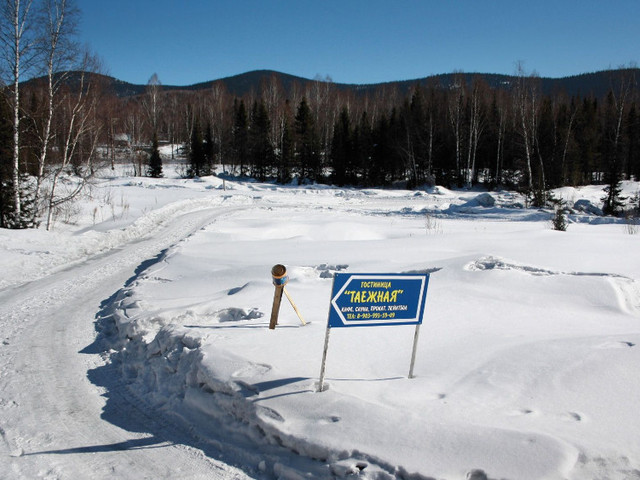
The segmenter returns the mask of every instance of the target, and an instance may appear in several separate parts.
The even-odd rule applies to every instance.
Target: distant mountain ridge
[[[251,92],[260,93],[262,84],[275,76],[280,81],[286,93],[290,92],[295,82],[304,89],[307,85],[324,81],[301,77],[271,70],[255,70],[236,75],[185,86],[169,85],[162,85],[162,90],[177,91],[196,91],[210,89],[216,84],[222,84],[230,94],[240,97]],[[358,94],[371,93],[383,87],[390,88],[396,87],[401,94],[405,94],[415,85],[436,85],[442,88],[449,88],[461,76],[469,84],[474,78],[481,77],[491,88],[510,88],[518,77],[512,75],[481,73],[448,73],[407,80],[368,84],[356,84],[332,83],[338,90],[352,91]],[[603,97],[611,89],[614,76],[621,72],[635,76],[636,82],[640,79],[640,68],[607,70],[559,78],[539,77],[542,93],[550,94],[563,92],[570,96],[588,96]],[[119,97],[128,97],[143,94],[147,86],[143,84],[133,84],[105,75],[101,75],[107,86]]]

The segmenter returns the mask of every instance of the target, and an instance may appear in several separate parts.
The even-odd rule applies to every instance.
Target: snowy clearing
[[[640,238],[622,220],[599,217],[584,206],[597,206],[603,194],[598,187],[558,191],[574,208],[566,233],[550,229],[551,212],[522,208],[523,200],[512,192],[449,191],[438,186],[430,191],[358,190],[322,186],[290,187],[207,178],[196,180],[115,177],[97,181],[90,197],[72,214],[73,225],[58,223],[54,232],[0,230],[0,324],[2,331],[0,386],[0,431],[5,478],[327,478],[338,477],[434,479],[640,479],[640,454],[637,369],[640,362]],[[326,368],[327,391],[316,392],[334,272],[432,272],[413,379],[407,379],[413,336],[412,326],[332,329]],[[309,324],[303,327],[287,300],[283,300],[278,328],[268,330],[273,294],[270,271],[277,262],[288,266],[287,290]],[[626,194],[637,194],[639,183],[625,183]]]

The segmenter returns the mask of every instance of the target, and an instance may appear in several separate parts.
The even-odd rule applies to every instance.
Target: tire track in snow
[[[237,469],[206,457],[199,450],[167,442],[164,438],[149,436],[148,431],[161,431],[165,427],[144,428],[149,422],[159,423],[157,419],[147,416],[124,396],[119,403],[125,421],[139,426],[138,431],[129,431],[103,419],[104,391],[88,381],[86,371],[105,363],[99,356],[79,353],[94,340],[93,319],[106,292],[114,292],[123,285],[135,267],[161,250],[177,243],[222,215],[236,211],[242,207],[232,207],[224,210],[201,209],[193,213],[179,209],[162,220],[164,226],[158,229],[154,237],[140,240],[134,236],[114,249],[39,280],[0,292],[0,327],[5,338],[0,348],[0,423],[3,427],[4,478],[177,478],[244,478],[244,474]]]

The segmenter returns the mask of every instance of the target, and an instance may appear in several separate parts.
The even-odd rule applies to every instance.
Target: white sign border
[[[331,304],[340,319],[345,327],[394,325],[399,324],[420,324],[422,315],[422,304],[425,298],[424,293],[429,278],[428,274],[421,275],[409,274],[410,275],[398,274],[340,274],[343,275],[350,275],[350,277],[332,299]],[[378,281],[383,280],[420,280],[421,284],[416,314],[416,318],[410,319],[405,318],[397,320],[391,319],[380,319],[380,321],[370,319],[360,320],[346,320],[337,303],[337,300],[348,286],[352,280],[366,280],[369,279]]]

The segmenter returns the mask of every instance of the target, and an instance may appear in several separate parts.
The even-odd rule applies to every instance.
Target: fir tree
[[[36,184],[32,177],[22,173],[20,176],[20,193],[19,191],[21,206],[20,215],[17,215],[13,204],[14,186],[11,178],[0,181],[0,227],[14,229],[22,229],[38,227],[39,223],[37,220],[37,206],[35,202],[36,197],[35,192]]]
[[[603,203],[603,213],[606,215],[618,215],[622,212],[626,198],[621,195],[622,191],[622,182],[620,174],[616,169],[612,169],[612,171],[608,172],[608,183],[604,189],[605,195],[602,199]]]
[[[333,180],[337,185],[341,186],[345,184],[348,177],[351,177],[351,167],[350,163],[353,159],[352,136],[352,129],[348,110],[344,106],[334,127],[330,158],[333,169]]]
[[[245,106],[243,101],[234,100],[234,122],[232,132],[231,153],[233,164],[239,166],[240,172],[240,176],[246,175],[246,168],[248,161],[248,139],[249,129],[248,118]]]
[[[321,177],[320,147],[320,143],[316,128],[310,108],[305,98],[302,98],[295,117],[296,149],[296,154],[299,165],[299,173],[301,181],[308,180],[315,181],[319,181]]]
[[[273,164],[274,154],[273,147],[269,139],[270,126],[270,122],[267,109],[264,102],[254,103],[250,129],[249,132],[249,158],[253,168],[253,176],[262,181],[266,181],[267,173]]]
[[[207,122],[207,127],[205,131],[203,148],[204,152],[205,162],[205,169],[209,172],[206,174],[211,174],[213,171],[213,166],[215,162],[215,158],[217,151],[217,146],[215,141],[213,137],[213,131],[212,127],[211,122]]]
[[[635,178],[636,181],[640,181],[640,118],[637,111],[637,107],[635,103],[633,103],[630,108],[627,121],[627,137],[628,141],[627,152],[627,168],[626,170],[628,179]]]
[[[154,132],[152,143],[152,149],[148,162],[147,176],[155,178],[160,178],[163,176],[162,165],[162,160],[159,152],[157,135]]]
[[[597,117],[598,105],[597,100],[593,99],[584,98],[577,112],[576,117],[575,137],[578,148],[578,153],[575,157],[575,162],[572,169],[572,185],[579,185],[590,184],[593,180],[593,171],[595,167],[595,163],[598,139],[598,115]]]
[[[382,114],[378,119],[372,135],[374,139],[372,156],[372,160],[366,171],[367,183],[371,186],[382,186],[387,185],[392,177],[391,164],[392,159],[396,150],[394,147],[394,137],[391,130],[395,127],[395,121]]]
[[[293,136],[289,122],[285,117],[283,128],[281,142],[277,157],[277,181],[284,184],[291,180],[291,169],[294,159],[294,147]]]
[[[4,98],[0,98],[0,228],[10,228],[15,229],[32,228],[37,226],[36,183],[26,174],[19,174],[19,182],[20,214],[16,214],[15,201],[15,189],[13,173],[12,157],[13,139],[11,115]]]
[[[206,162],[205,157],[204,144],[199,121],[197,118],[194,122],[191,134],[191,138],[189,156],[189,165],[187,171],[187,177],[191,178],[204,176],[209,173],[206,170]]]
[[[610,91],[606,99],[604,118],[603,130],[601,138],[601,162],[604,168],[604,181],[607,185],[604,189],[606,195],[602,198],[603,204],[603,213],[606,215],[616,215],[621,213],[625,199],[621,196],[622,188],[621,186],[622,178],[621,160],[622,156],[622,143],[620,139],[619,125],[617,115],[616,107],[613,93]]]
[[[422,88],[418,85],[415,89],[410,102],[407,106],[403,116],[406,123],[406,137],[405,156],[407,159],[407,167],[410,176],[410,180],[409,184],[413,186],[424,183],[426,176],[425,172],[426,168],[427,146],[426,136],[427,128],[427,113],[426,100]]]
[[[365,180],[365,174],[370,164],[371,160],[373,145],[372,130],[366,110],[362,115],[358,124],[354,130],[353,135],[353,158],[351,162],[351,167],[347,179],[348,183],[355,185],[361,185]]]
[[[12,176],[12,125],[10,119],[10,112],[4,98],[0,94],[0,228],[7,228],[9,225],[9,220],[14,210],[13,201],[14,196]]]
[[[568,227],[568,223],[566,213],[566,209],[563,201],[558,201],[555,210],[554,216],[552,219],[552,225],[554,230],[559,231],[566,231]]]

